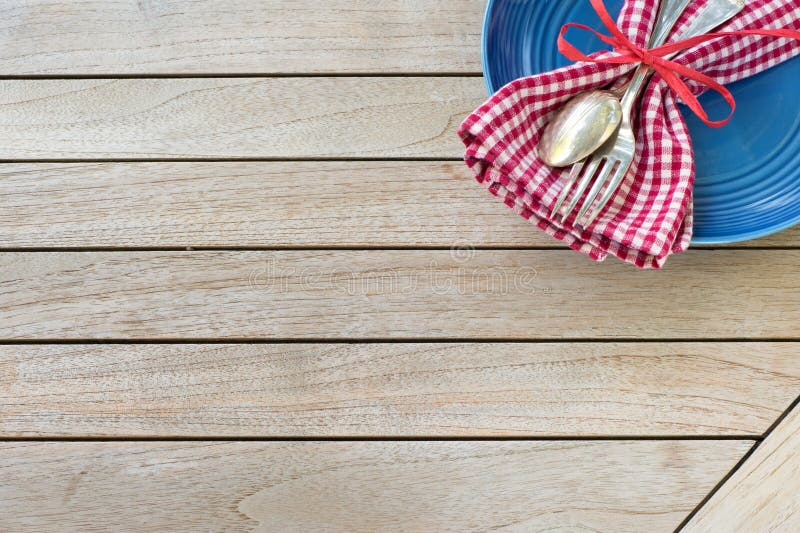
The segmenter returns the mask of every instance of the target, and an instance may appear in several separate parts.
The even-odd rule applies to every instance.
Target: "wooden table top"
[[[462,163],[456,125],[486,97],[479,64],[483,0],[153,0],[127,1],[9,0],[0,5],[0,480],[0,531],[409,531],[502,529],[532,531],[798,531],[800,525],[800,278],[800,229],[735,246],[698,248],[671,259],[665,270],[641,272],[613,260],[598,265],[554,242],[485,193]]]

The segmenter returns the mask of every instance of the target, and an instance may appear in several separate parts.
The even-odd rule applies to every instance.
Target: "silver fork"
[[[639,65],[621,99],[622,120],[616,133],[589,158],[572,166],[567,183],[563,188],[551,215],[556,216],[578,177],[581,178],[566,209],[561,212],[563,219],[572,213],[587,187],[597,173],[593,186],[587,195],[575,219],[575,224],[579,224],[605,186],[605,191],[596,206],[589,215],[583,227],[590,225],[608,203],[629,170],[635,155],[635,140],[631,117],[640,92],[653,72],[648,65]],[[728,20],[744,8],[744,0],[709,0],[680,38],[685,38],[704,34]],[[659,10],[658,20],[648,47],[652,48],[664,44],[680,15],[688,4],[688,0],[663,0]],[[675,57],[676,53],[667,57]]]

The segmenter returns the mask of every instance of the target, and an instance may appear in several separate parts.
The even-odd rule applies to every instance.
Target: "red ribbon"
[[[692,47],[707,41],[726,36],[758,35],[762,36],[781,37],[800,40],[800,31],[785,29],[740,30],[736,31],[711,33],[678,41],[651,49],[640,47],[629,40],[618,27],[606,9],[602,0],[590,0],[591,4],[612,36],[602,34],[587,26],[575,23],[569,23],[563,26],[558,36],[558,50],[571,61],[586,61],[595,63],[618,64],[627,64],[642,63],[650,66],[659,74],[689,108],[707,125],[715,128],[726,125],[732,117],[736,107],[734,98],[730,91],[712,78],[697,71],[663,57]],[[711,121],[704,109],[682,78],[693,80],[704,85],[720,94],[732,109],[725,120]],[[593,32],[599,39],[613,47],[616,55],[600,58],[593,58],[584,54],[566,40],[565,34],[572,27]]]

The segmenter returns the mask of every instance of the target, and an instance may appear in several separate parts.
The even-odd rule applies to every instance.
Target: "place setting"
[[[490,0],[486,8],[482,41],[483,72],[490,98],[464,120],[458,132],[465,146],[465,162],[488,191],[544,232],[599,262],[611,254],[640,268],[662,268],[671,255],[686,251],[691,244],[732,244],[770,235],[800,223],[800,100],[796,89],[800,65],[800,0],[580,0],[538,1]]]

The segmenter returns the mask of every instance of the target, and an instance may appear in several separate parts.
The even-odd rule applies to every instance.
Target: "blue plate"
[[[800,78],[800,61],[796,58],[762,73],[728,86],[737,101],[737,109],[732,121],[722,129],[710,129],[684,107],[684,111],[694,144],[697,172],[695,191],[695,222],[693,244],[718,244],[738,242],[765,236],[800,223],[800,99],[797,95],[797,82]],[[579,22],[604,31],[602,24],[587,0],[489,0],[483,27],[483,68],[488,91],[492,93],[514,79],[568,65],[569,61],[556,50],[557,31],[567,22]],[[726,105],[717,94],[708,93],[699,98],[713,119],[723,118],[729,112]],[[592,51],[608,48],[588,32],[572,31],[569,39],[582,50]],[[610,14],[617,16],[623,0],[606,0]]]

